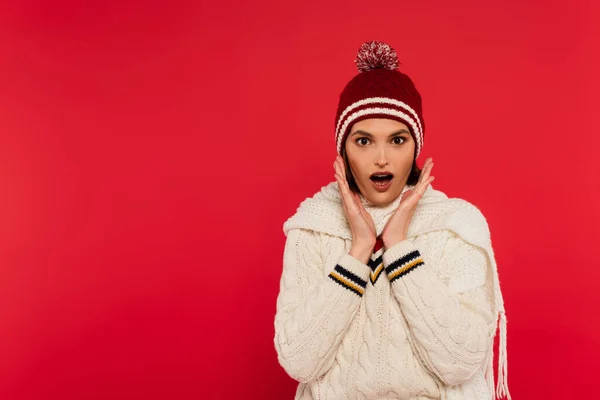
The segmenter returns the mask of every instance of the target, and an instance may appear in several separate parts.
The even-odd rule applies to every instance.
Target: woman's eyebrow
[[[373,138],[373,136],[371,133],[364,131],[360,130],[356,130],[358,131],[353,132],[351,136],[353,136],[357,134],[361,134],[371,138]],[[389,135],[389,137],[395,136],[403,133],[410,134],[410,132],[409,131],[405,129],[401,129],[401,130],[394,132]]]

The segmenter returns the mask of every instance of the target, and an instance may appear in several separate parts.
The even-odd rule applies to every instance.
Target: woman
[[[359,72],[346,86],[341,94],[336,119],[336,142],[338,155],[334,163],[335,180],[301,203],[297,212],[283,224],[286,238],[283,269],[275,319],[275,346],[280,364],[290,376],[300,382],[295,399],[490,399],[506,396],[510,399],[506,378],[506,321],[488,225],[478,208],[462,199],[448,197],[431,186],[433,161],[428,158],[421,171],[415,163],[423,145],[424,125],[420,96],[410,78],[398,70],[397,54],[385,43],[374,41],[361,45],[356,61]],[[498,387],[494,390],[493,365],[493,346],[498,320],[501,336],[498,363]]]

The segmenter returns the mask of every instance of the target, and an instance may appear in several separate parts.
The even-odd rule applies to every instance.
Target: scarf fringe
[[[508,389],[507,350],[507,319],[504,311],[500,311],[500,339],[498,363],[498,381],[496,389],[496,395],[500,398],[506,396],[508,400],[511,400],[511,396]]]
[[[494,353],[493,351],[494,341],[491,342],[487,360],[486,361],[485,377],[490,394],[490,399],[495,400],[500,399],[505,396],[508,400],[512,400],[508,388],[508,382],[507,377],[508,373],[507,368],[507,353],[506,349],[507,341],[507,321],[505,311],[501,310],[498,314],[497,326],[499,325],[500,334],[498,362],[498,379],[496,387],[494,381],[494,372],[493,365]]]

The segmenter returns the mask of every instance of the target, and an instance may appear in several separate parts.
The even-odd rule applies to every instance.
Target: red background
[[[509,384],[514,399],[594,398],[599,347],[598,246],[600,147],[598,116],[600,10],[597,2],[509,1],[316,2],[68,1],[3,2],[0,13],[0,399],[256,399],[293,398],[295,384],[278,365],[273,343],[273,323],[284,245],[282,225],[303,199],[333,180],[333,121],[340,91],[356,71],[352,61],[362,41],[385,40],[397,50],[403,71],[412,77],[423,96],[427,129],[420,164],[430,155],[435,159],[435,188],[475,203],[489,219],[508,315]]]

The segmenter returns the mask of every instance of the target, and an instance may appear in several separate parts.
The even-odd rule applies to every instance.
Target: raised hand
[[[347,182],[345,172],[344,162],[342,157],[338,155],[334,163],[335,177],[337,181],[339,190],[342,200],[345,215],[351,228],[353,240],[350,254],[366,263],[370,257],[371,253],[376,241],[376,229],[371,216],[364,208],[360,200],[359,196],[351,191]]]
[[[428,186],[434,179],[430,174],[433,167],[433,163],[432,158],[428,158],[425,163],[418,181],[414,188],[405,192],[397,209],[388,220],[381,234],[382,241],[386,249],[391,247],[395,244],[406,239],[409,225],[418,203]]]

